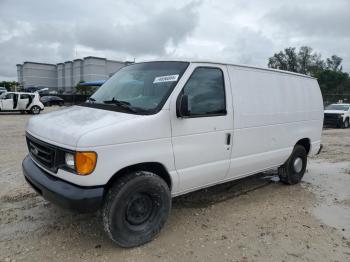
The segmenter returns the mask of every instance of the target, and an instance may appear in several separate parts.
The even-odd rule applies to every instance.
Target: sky
[[[119,61],[132,60],[138,61],[161,58],[194,58],[215,60],[266,67],[268,59],[275,53],[287,47],[310,46],[324,58],[335,54],[343,58],[343,70],[350,73],[350,0],[263,0],[179,0],[175,1],[161,0],[68,0],[0,0],[0,80],[17,80],[16,64],[26,61],[57,63],[87,56],[99,56]]]

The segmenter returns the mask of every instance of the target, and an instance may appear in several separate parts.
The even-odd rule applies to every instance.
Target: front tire
[[[170,212],[171,206],[171,196],[169,188],[165,181],[154,173],[143,171],[136,171],[123,176],[115,182],[106,195],[102,211],[102,215],[104,228],[110,238],[120,246],[129,248],[138,246],[146,243],[154,239],[164,225]]]
[[[342,125],[342,128],[346,128],[344,129],[349,128],[350,123],[349,122],[349,118],[346,118]]]
[[[291,185],[299,183],[302,179],[304,175],[306,169],[307,163],[307,153],[305,149],[302,145],[296,145],[293,150],[293,151],[291,155],[285,163],[285,164],[280,167],[279,166],[278,172],[281,182]]]

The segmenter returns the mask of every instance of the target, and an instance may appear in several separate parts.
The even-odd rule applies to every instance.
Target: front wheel
[[[307,153],[304,147],[300,145],[296,145],[293,150],[293,151],[291,155],[285,163],[285,164],[280,167],[279,166],[278,172],[281,182],[292,185],[295,184],[299,183],[303,177],[306,169],[307,161]]]
[[[40,114],[40,110],[41,110],[39,106],[33,106],[30,111],[32,115],[33,114],[36,115],[36,114]]]
[[[349,120],[349,118],[345,118],[347,119],[343,122],[342,128],[349,128],[349,123],[350,125]]]
[[[102,210],[102,217],[105,230],[111,239],[120,246],[129,248],[144,244],[152,240],[158,234],[165,223],[170,212],[171,206],[171,196],[169,188],[165,181],[154,173],[143,171],[136,171],[123,176],[117,180],[107,193]]]

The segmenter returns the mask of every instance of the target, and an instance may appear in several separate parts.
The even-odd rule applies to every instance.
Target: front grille
[[[341,116],[341,114],[335,114],[329,113],[325,113],[324,115],[324,119],[334,120],[338,120]]]
[[[331,125],[335,125],[339,126],[340,125],[342,121],[342,117],[341,114],[331,113],[325,113],[324,116],[324,125],[326,126]]]
[[[28,149],[31,156],[31,157],[44,167],[53,171],[56,171],[55,164],[56,155],[56,151],[54,147],[44,142],[27,135],[28,136],[26,136]]]

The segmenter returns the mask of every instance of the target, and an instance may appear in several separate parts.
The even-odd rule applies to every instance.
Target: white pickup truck
[[[44,106],[40,100],[39,94],[37,93],[12,92],[7,92],[0,95],[0,112],[11,112],[15,111],[23,113],[27,112],[33,114],[40,114],[40,113],[44,108]]]
[[[350,104],[341,103],[343,104],[338,103],[340,104],[332,104],[326,107],[324,113],[324,125],[327,126],[335,126],[343,128],[349,128],[350,118]]]

